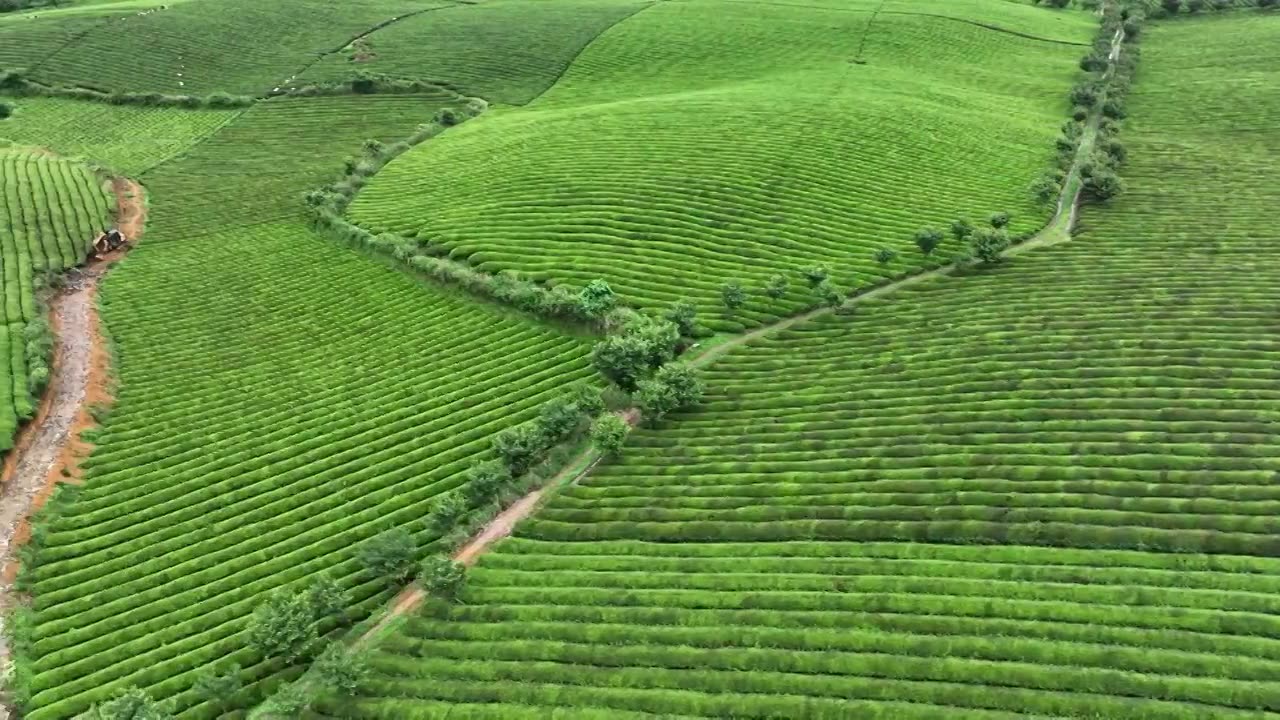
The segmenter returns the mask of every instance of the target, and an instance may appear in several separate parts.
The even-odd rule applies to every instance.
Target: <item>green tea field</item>
[[[639,720],[643,718],[1262,720],[1280,717],[1280,239],[1270,213],[1280,202],[1280,11],[1263,4],[1118,0],[371,0],[14,1],[0,6],[0,269],[5,305],[0,368],[1,503],[30,521],[0,528],[0,720]],[[75,343],[101,359],[79,400],[42,393]],[[87,256],[94,235],[118,221],[134,229],[133,246],[104,263]],[[60,323],[39,299],[64,291],[89,300],[92,323]],[[73,401],[82,418],[59,430],[41,409]]]
[[[37,304],[35,289],[45,275],[82,263],[94,238],[109,225],[108,207],[114,204],[102,180],[87,166],[37,150],[0,146],[0,265],[3,269],[0,285],[3,290],[3,330],[0,341],[0,446],[8,450],[20,420],[29,419],[35,412],[38,397],[48,377],[48,328]]]

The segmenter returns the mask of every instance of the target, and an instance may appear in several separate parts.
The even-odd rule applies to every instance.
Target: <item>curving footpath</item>
[[[110,401],[109,351],[102,335],[96,305],[98,282],[125,253],[121,249],[98,261],[66,273],[64,289],[51,301],[50,316],[55,343],[50,381],[35,419],[23,428],[5,462],[0,487],[0,613],[17,601],[10,590],[17,571],[16,549],[31,536],[28,518],[44,504],[60,481],[77,481],[78,459],[88,454],[92,447],[78,438],[81,431],[95,425],[89,408]],[[134,243],[144,232],[146,214],[142,187],[130,180],[116,177],[111,183],[117,202],[117,227]],[[0,678],[7,677],[10,661],[0,615]],[[0,720],[12,716],[7,702],[0,702]]]

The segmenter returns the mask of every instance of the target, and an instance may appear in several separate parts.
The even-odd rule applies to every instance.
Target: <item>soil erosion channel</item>
[[[23,428],[4,463],[0,491],[0,612],[6,611],[15,600],[10,594],[17,567],[16,549],[31,536],[28,518],[46,501],[59,481],[78,481],[78,461],[92,448],[79,438],[80,432],[94,424],[90,409],[93,405],[109,402],[109,354],[101,332],[96,305],[98,281],[125,252],[122,248],[85,267],[66,272],[64,288],[50,301],[50,323],[56,339],[50,380],[35,419]],[[146,215],[142,188],[132,181],[117,177],[111,184],[117,203],[117,226],[127,239],[136,242],[143,232]],[[9,664],[7,640],[0,633],[0,669],[7,671]],[[0,720],[10,717],[9,707],[0,703]]]

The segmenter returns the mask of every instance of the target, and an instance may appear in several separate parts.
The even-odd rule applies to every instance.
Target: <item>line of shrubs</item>
[[[459,88],[443,81],[399,78],[361,71],[348,80],[333,82],[311,83],[305,85],[276,87],[264,94],[264,98],[277,97],[310,97],[355,94],[423,94],[445,92],[458,96],[460,103],[468,100]]]
[[[32,97],[50,97],[102,102],[107,104],[158,107],[179,107],[191,109],[205,108],[220,109],[247,107],[255,101],[254,97],[233,95],[223,92],[219,92],[204,96],[167,94],[155,92],[107,92],[89,88],[49,85],[30,80],[19,70],[0,71],[0,92],[13,95]]]

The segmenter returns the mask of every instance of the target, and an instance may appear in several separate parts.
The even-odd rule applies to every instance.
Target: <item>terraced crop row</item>
[[[633,436],[620,459],[561,492],[473,571],[459,603],[425,613],[376,652],[374,676],[354,701],[330,698],[322,709],[331,717],[577,717],[1270,718],[1280,714],[1274,675],[1280,668],[1280,586],[1276,585],[1280,499],[1280,319],[1275,308],[1280,241],[1271,212],[1280,199],[1273,86],[1280,56],[1280,21],[1242,14],[1151,28],[1126,130],[1128,192],[1106,206],[1085,208],[1082,233],[1070,243],[1036,249],[1004,265],[914,286],[735,349],[706,370],[708,396],[700,408]]]
[[[268,592],[331,571],[349,593],[350,618],[359,618],[384,602],[390,590],[362,574],[352,554],[360,541],[391,525],[411,528],[426,551],[431,540],[420,521],[437,497],[462,483],[461,472],[486,448],[491,434],[530,416],[537,404],[591,374],[584,341],[438,291],[316,235],[303,226],[302,192],[335,176],[366,138],[403,138],[440,107],[432,98],[379,96],[264,102],[185,153],[144,176],[151,207],[147,238],[105,279],[100,298],[119,362],[120,391],[86,470],[86,484],[45,527],[32,578],[34,601],[31,696],[26,718],[68,718],[125,687],[136,684],[158,699],[173,699],[185,718],[217,716],[191,689],[200,670],[236,661],[244,666],[245,704],[262,699],[254,684],[286,670],[278,661],[266,662],[247,646],[246,618]]]
[[[331,54],[299,77],[299,82],[344,81],[360,70],[399,77],[437,80],[494,103],[525,104],[544,91],[564,72],[577,53],[605,29],[649,4],[639,0],[573,0],[548,4],[539,0],[498,0],[479,4],[458,4],[416,15],[379,30],[340,53]]]
[[[344,159],[360,156],[362,143],[370,138],[388,143],[410,135],[418,124],[428,122],[440,108],[450,104],[454,97],[444,93],[432,95],[341,96],[317,98],[277,99],[257,103],[224,128],[190,148],[178,161],[162,164],[142,176],[145,183],[166,189],[156,193],[153,225],[161,231],[150,243],[189,240],[232,226],[246,226],[306,217],[302,194],[340,176]]]
[[[20,143],[55,148],[63,155],[84,156],[125,176],[134,177],[174,157],[210,136],[244,111],[240,110],[191,110],[168,107],[117,106],[100,103],[48,98],[24,98],[17,101],[18,112],[0,127],[0,136],[12,139]]]
[[[258,95],[302,72],[326,53],[337,51],[354,37],[405,14],[441,6],[434,0],[373,0],[357,3],[334,3],[317,0],[263,3],[256,0],[188,0],[181,2],[137,7],[132,13],[113,15],[77,40],[44,57],[36,66],[26,61],[17,65],[31,68],[34,78],[48,83],[78,85],[109,91],[129,91],[203,95],[215,92]]]
[[[1275,622],[1275,560],[1016,547],[978,548],[920,544],[820,542],[701,544],[519,540],[509,541],[473,571],[461,601],[435,618],[421,616],[379,646],[362,700],[327,702],[325,715],[348,718],[450,717],[481,718],[547,717],[552,708],[574,708],[565,717],[922,718],[972,717],[1259,718],[1280,707],[1271,678],[1280,666],[1280,625]]]
[[[862,65],[854,61],[871,13],[838,8],[704,1],[657,4],[612,27],[582,53],[557,85],[524,108],[495,110],[399,158],[378,174],[350,207],[351,219],[373,230],[401,232],[436,242],[487,270],[514,269],[579,285],[602,275],[631,300],[661,308],[685,296],[698,302],[711,326],[729,330],[793,312],[812,299],[799,289],[775,303],[760,291],[772,273],[789,272],[796,287],[802,267],[826,263],[842,289],[873,284],[923,264],[911,238],[924,225],[944,226],[961,215],[981,221],[994,211],[1010,210],[1017,234],[1038,229],[1051,211],[1034,203],[1026,187],[1051,163],[1053,136],[1066,113],[1065,101],[1081,46],[1025,37],[933,14],[881,13],[869,29]],[[721,317],[720,286],[727,281],[744,281],[752,294],[744,311]],[[1093,29],[1087,15],[1066,13],[1080,23],[1055,30],[1086,43]],[[882,265],[874,257],[881,246],[899,251],[897,259]]]
[[[0,339],[0,447],[9,448],[19,421],[33,415],[38,398],[32,395],[31,361],[43,364],[47,359],[30,357],[33,346],[26,326],[39,315],[32,283],[42,273],[62,270],[82,262],[92,241],[109,224],[109,197],[101,180],[88,167],[38,151],[9,149],[0,151],[0,296],[4,300],[0,320],[3,324]]]

